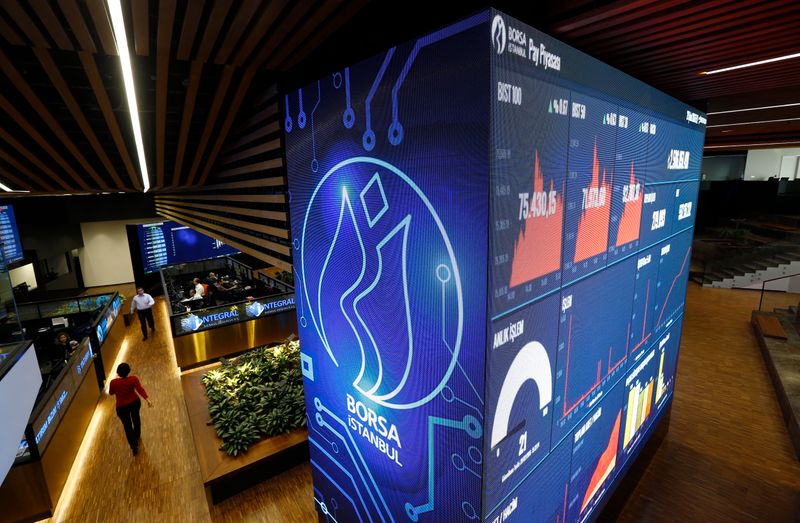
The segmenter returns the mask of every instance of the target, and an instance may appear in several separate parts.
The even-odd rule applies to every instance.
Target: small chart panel
[[[637,447],[642,440],[642,436],[650,425],[654,417],[655,411],[653,402],[657,364],[656,349],[651,348],[640,353],[629,362],[629,370],[624,382],[623,399],[622,433],[620,450],[624,461]]]
[[[494,104],[493,115],[494,136],[491,213],[494,226],[492,245],[492,316],[497,315],[534,299],[560,286],[567,162],[569,90],[503,70],[496,72],[498,88],[510,88],[511,103],[500,101]],[[515,102],[518,91],[519,103]]]
[[[490,366],[487,417],[489,437],[486,443],[484,471],[486,484],[485,498],[488,505],[493,506],[510,493],[549,452],[553,409],[553,373],[558,335],[559,296],[555,294],[503,317],[492,324],[492,348],[490,352]]]
[[[630,319],[634,290],[635,256],[609,267],[603,271],[562,290],[560,323],[554,399],[555,415],[553,429],[553,443],[557,444],[596,403],[623,374],[628,353],[628,341],[631,323]]]
[[[617,126],[613,188],[611,196],[611,214],[609,226],[608,253],[610,262],[617,258],[630,254],[639,247],[639,242],[645,174],[647,167],[647,151],[650,134],[644,130],[647,117],[641,113],[621,107],[615,118]]]
[[[617,473],[620,463],[618,454],[622,420],[622,394],[625,389],[620,381],[577,427],[570,436],[573,447],[567,512],[569,521],[586,521],[603,496]]]
[[[654,330],[657,334],[670,325],[674,318],[681,314],[684,308],[687,287],[693,235],[693,230],[689,229],[660,244],[658,281],[656,288],[656,300],[654,314]]]
[[[631,318],[631,327],[629,337],[629,355],[634,355],[637,351],[646,349],[653,342],[652,335],[658,278],[660,246],[655,246],[649,249],[641,251],[635,256],[636,262],[635,285]]]
[[[645,185],[643,197],[642,218],[640,229],[640,247],[645,248],[651,246],[667,238],[672,232],[675,210],[675,191],[678,185],[672,184],[663,184],[659,185]]]
[[[542,463],[500,504],[489,508],[491,511],[483,521],[491,523],[567,523],[567,508],[572,442],[567,439],[551,452],[546,461]]]
[[[607,253],[612,190],[614,175],[614,163],[617,127],[611,124],[611,115],[617,116],[617,105],[574,92],[571,97],[566,210],[563,261],[563,282],[567,284],[584,275],[604,267],[607,259]]]
[[[658,342],[656,348],[655,357],[658,359],[654,393],[654,397],[655,409],[661,409],[670,396],[674,389],[678,358],[681,331],[683,318],[681,317],[675,321]]]
[[[675,187],[674,205],[675,207],[673,214],[675,218],[673,225],[673,233],[683,230],[694,225],[697,208],[699,188],[699,182],[687,182],[678,184]]]

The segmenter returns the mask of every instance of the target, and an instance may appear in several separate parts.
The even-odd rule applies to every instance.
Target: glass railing
[[[227,257],[228,267],[233,273],[238,281],[244,281],[253,279],[253,269],[246,264],[229,256]]]
[[[115,294],[100,294],[89,296],[36,302],[17,305],[17,313],[20,321],[26,321],[66,316],[79,313],[96,311],[111,301]],[[12,315],[11,310],[8,315]]]
[[[267,284],[268,287],[277,289],[283,292],[294,292],[294,286],[285,282],[272,277],[262,272],[258,272],[258,278],[262,281]]]

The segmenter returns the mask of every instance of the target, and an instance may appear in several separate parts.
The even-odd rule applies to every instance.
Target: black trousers
[[[152,314],[152,308],[148,308],[141,310],[137,309],[137,314],[139,318],[141,329],[144,337],[147,337],[147,325],[149,325],[151,332],[155,332],[153,312]]]
[[[141,406],[141,402],[138,398],[135,402],[116,409],[117,414],[123,425],[127,440],[132,449],[137,449],[141,433],[140,410]]]

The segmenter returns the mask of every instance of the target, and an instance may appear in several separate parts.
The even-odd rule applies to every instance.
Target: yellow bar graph
[[[643,425],[650,414],[652,397],[654,385],[652,378],[644,388],[638,380],[635,384],[629,391],[623,443],[624,448],[627,448],[636,433]]]
[[[661,351],[660,359],[658,375],[658,382],[656,390],[656,402],[659,402],[664,392],[664,381],[663,368],[665,355],[665,351]]]
[[[639,384],[637,383],[629,392],[626,417],[624,437],[624,447],[627,447],[635,432],[634,423],[636,415],[636,409],[638,404],[637,399],[639,391]]]

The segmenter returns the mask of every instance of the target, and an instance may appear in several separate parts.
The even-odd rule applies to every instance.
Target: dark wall
[[[82,222],[120,220],[146,218],[155,216],[155,210],[152,193],[127,193],[121,194],[83,195],[8,198],[4,199],[0,198],[0,205],[13,205],[18,225],[21,229],[29,224],[42,224],[65,223],[78,224]]]
[[[736,155],[704,156],[702,166],[702,179],[708,181],[741,180],[743,177],[746,161],[746,154],[738,154]]]
[[[699,196],[697,222],[698,232],[709,226],[728,225],[730,219],[746,219],[756,216],[788,216],[800,214],[800,181],[781,183],[777,180],[756,181],[730,180],[728,181],[707,181],[702,183]]]
[[[35,262],[62,255],[66,252],[83,247],[83,239],[80,226],[82,222],[147,219],[156,216],[153,194],[128,193],[124,194],[79,195],[35,197],[23,197],[0,199],[0,204],[13,206],[22,245],[27,257],[23,263]]]
[[[127,193],[123,194],[26,197],[0,199],[0,205],[13,205],[22,244],[24,250],[36,250],[39,258],[44,258],[84,246],[79,223],[86,222],[152,218],[156,215],[152,194]]]

